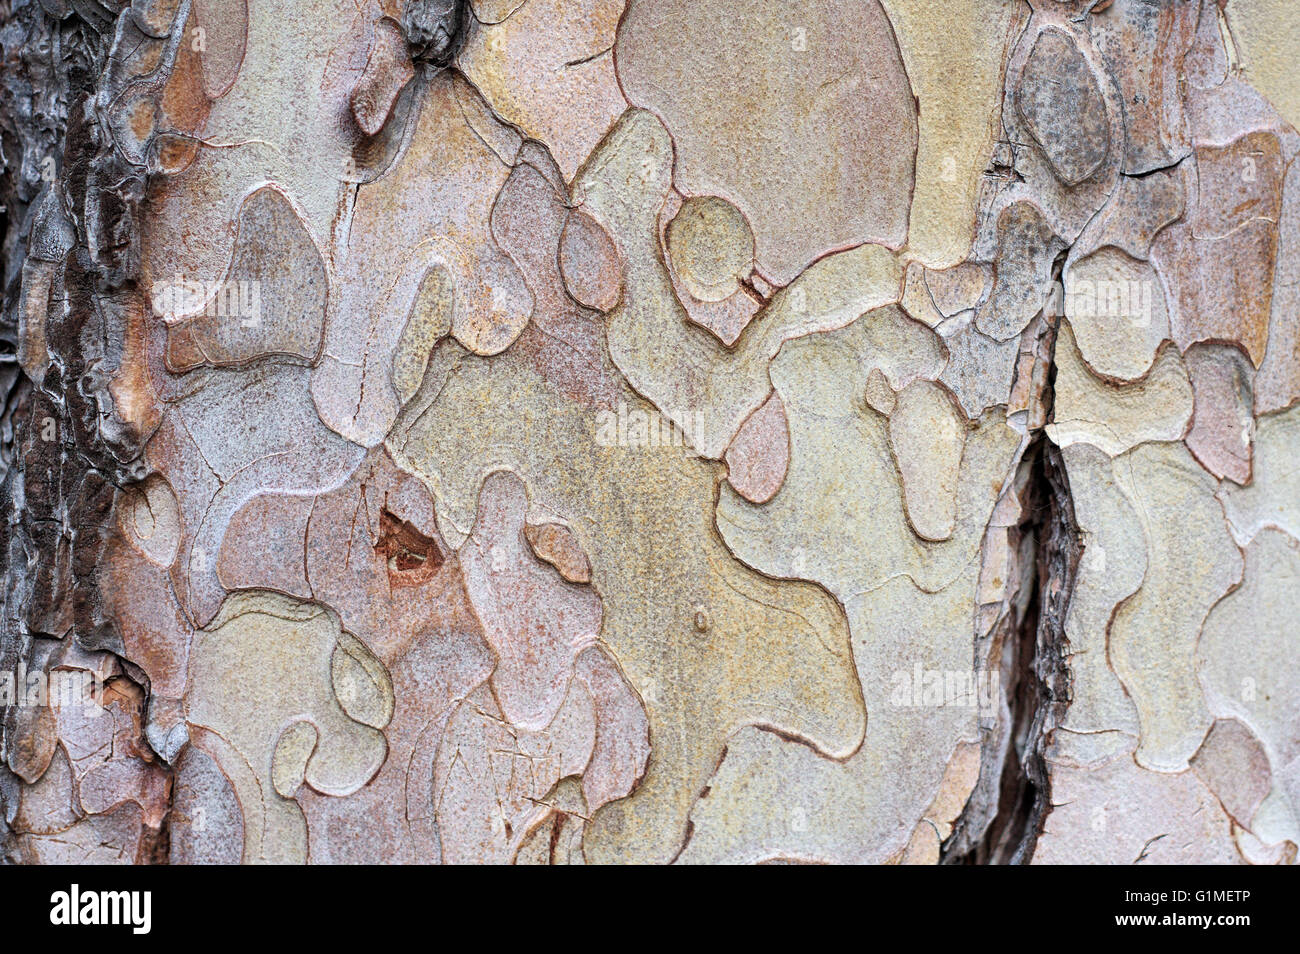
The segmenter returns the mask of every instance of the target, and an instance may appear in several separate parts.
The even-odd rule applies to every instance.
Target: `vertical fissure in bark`
[[[1052,807],[1047,752],[1054,729],[1062,722],[1071,697],[1065,624],[1082,546],[1064,461],[1044,429],[1052,419],[1055,376],[1054,353],[1062,311],[1062,295],[1055,294],[1037,322],[1037,347],[1046,367],[1036,369],[1044,383],[1029,414],[1029,439],[1015,482],[1021,501],[1021,519],[1015,531],[1020,569],[1017,590],[1009,595],[1007,613],[986,647],[976,646],[977,665],[998,667],[1006,708],[981,724],[984,746],[980,778],[940,855],[943,864],[1028,864]],[[1059,292],[1067,249],[1055,259],[1052,288]]]
[[[944,862],[963,864],[1028,864],[1051,808],[1051,791],[1046,756],[1053,729],[1062,721],[1070,697],[1064,624],[1080,548],[1067,481],[1058,450],[1043,434],[1037,437],[1026,454],[1029,479],[1025,520],[1019,529],[1027,557],[1032,563],[1023,579],[1027,590],[1013,606],[1011,619],[1001,642],[1000,667],[1006,702],[999,770],[996,777],[980,784],[991,785],[996,794],[995,806],[980,837],[969,838],[964,852],[947,851]],[[961,842],[953,837],[950,846]]]

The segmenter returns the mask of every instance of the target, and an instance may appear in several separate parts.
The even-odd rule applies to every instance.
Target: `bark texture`
[[[441,0],[16,0],[0,6],[3,247],[0,695],[0,844],[7,862],[259,863],[1294,863],[1300,834],[1300,273],[1300,8],[1285,0]]]

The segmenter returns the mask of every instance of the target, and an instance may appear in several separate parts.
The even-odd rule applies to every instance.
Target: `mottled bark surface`
[[[1300,821],[1300,172],[1300,11],[1284,0],[303,0],[11,0],[0,28],[4,254],[0,674],[0,844],[7,862],[1028,863],[1294,863]]]

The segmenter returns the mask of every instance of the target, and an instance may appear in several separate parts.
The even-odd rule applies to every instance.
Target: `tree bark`
[[[1,7],[4,267],[0,668],[0,844],[9,863],[1294,863],[1300,838],[1300,661],[1292,619],[1300,605],[1300,134],[1300,14],[1288,0],[313,0],[12,0]]]

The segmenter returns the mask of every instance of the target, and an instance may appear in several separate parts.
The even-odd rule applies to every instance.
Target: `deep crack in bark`
[[[1055,295],[1040,318],[1039,346],[1047,363],[1039,421],[1020,463],[1022,518],[1017,530],[1022,573],[1017,591],[1008,599],[1009,611],[986,648],[976,647],[976,667],[990,666],[996,658],[1007,707],[1004,715],[981,723],[983,749],[980,778],[940,855],[943,864],[1029,864],[1052,806],[1047,754],[1053,732],[1062,722],[1071,697],[1065,622],[1083,547],[1064,463],[1045,430],[1053,415],[1056,335],[1062,319],[1061,296]],[[1058,255],[1053,268],[1053,288],[1059,290],[1067,250]]]

